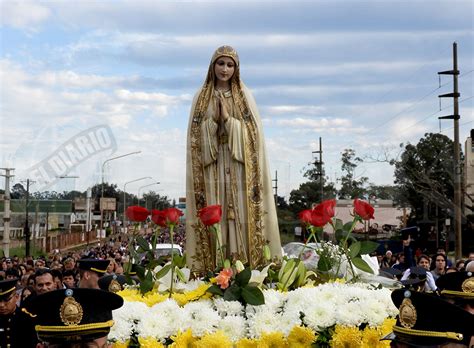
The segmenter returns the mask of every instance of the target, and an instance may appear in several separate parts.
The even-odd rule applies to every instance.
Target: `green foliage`
[[[251,269],[247,267],[239,273],[237,273],[231,284],[227,289],[223,290],[217,285],[213,285],[208,288],[207,292],[212,294],[221,296],[227,301],[238,301],[244,305],[248,304],[253,305],[261,305],[265,303],[264,296],[262,292],[257,286],[248,284],[251,277]]]
[[[416,145],[410,144],[405,145],[400,145],[404,150],[399,160],[391,163],[395,165],[394,175],[396,187],[400,194],[398,198],[400,204],[408,205],[412,207],[412,217],[415,221],[428,218],[433,220],[436,215],[440,220],[445,218],[450,215],[448,210],[452,205],[452,199],[454,194],[453,177],[454,168],[453,157],[453,141],[445,135],[433,133],[427,133]]]
[[[341,168],[344,174],[340,179],[341,181],[341,187],[338,193],[338,197],[344,199],[351,199],[364,196],[367,191],[365,186],[368,182],[368,177],[355,177],[355,170],[359,164],[363,162],[363,161],[360,157],[356,157],[355,151],[352,149],[345,149],[341,157]]]

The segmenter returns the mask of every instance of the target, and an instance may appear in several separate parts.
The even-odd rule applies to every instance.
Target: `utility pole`
[[[30,239],[29,218],[29,191],[30,183],[34,183],[36,182],[29,179],[26,180],[27,186],[26,191],[26,195],[25,216],[25,224],[24,228],[25,242],[25,255],[26,257],[30,256]]]
[[[453,98],[453,102],[454,110],[453,115],[439,117],[439,119],[454,119],[454,208],[454,222],[455,244],[455,258],[459,260],[462,256],[462,223],[461,216],[462,212],[461,195],[462,190],[461,187],[461,170],[460,157],[459,134],[459,121],[460,117],[459,112],[459,104],[458,100],[460,96],[458,89],[458,79],[459,73],[457,61],[457,43],[453,42],[453,70],[438,72],[439,75],[453,75],[453,93],[439,95],[439,98]]]
[[[272,179],[272,182],[273,180],[275,186],[273,186],[274,191],[275,189],[274,197],[275,201],[275,205],[277,205],[278,201],[278,180],[277,171],[275,171],[275,179]]]
[[[317,153],[318,155],[319,153],[319,160],[315,159],[314,164],[318,169],[318,171],[317,175],[319,175],[320,183],[320,202],[324,201],[323,200],[323,190],[324,180],[322,166],[323,166],[322,155],[323,152],[322,147],[322,139],[323,138],[319,137],[319,151],[312,151],[313,154]]]
[[[9,257],[10,237],[10,179],[14,176],[9,173],[15,169],[13,168],[0,168],[0,169],[5,171],[5,174],[0,175],[5,177],[5,183],[4,206],[4,215],[3,219],[4,223],[4,228],[2,245],[3,253],[5,257]]]

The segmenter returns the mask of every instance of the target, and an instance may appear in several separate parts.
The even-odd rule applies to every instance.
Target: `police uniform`
[[[431,293],[423,293],[405,289],[400,289],[392,292],[392,300],[399,310],[399,314],[392,333],[385,338],[393,341],[393,343],[401,343],[413,347],[434,347],[450,343],[455,343],[467,346],[474,332],[474,316],[461,308],[444,300],[436,294]]]
[[[11,348],[22,348],[35,347],[36,343],[35,336],[32,330],[27,330],[28,327],[32,328],[27,322],[28,318],[26,316],[15,304],[15,310],[10,313],[4,315],[0,315],[0,347]],[[8,280],[0,281],[0,301],[6,301],[15,295],[17,279]]]
[[[86,289],[77,288],[73,289],[67,289],[57,290],[40,295],[32,299],[28,304],[27,310],[32,314],[36,316],[36,324],[35,329],[40,341],[52,344],[81,343],[91,342],[96,339],[106,337],[114,323],[112,315],[112,310],[119,308],[123,305],[123,299],[114,293],[96,289]]]

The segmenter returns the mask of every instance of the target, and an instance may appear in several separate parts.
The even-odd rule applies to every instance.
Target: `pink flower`
[[[233,274],[232,269],[228,268],[225,268],[220,272],[216,278],[217,284],[222,288],[220,289],[225,289],[229,287],[229,283],[231,278]]]

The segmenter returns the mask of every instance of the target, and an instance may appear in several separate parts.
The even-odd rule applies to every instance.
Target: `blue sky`
[[[96,153],[92,152],[59,174],[79,177],[38,183],[31,189],[82,190],[101,181],[102,165],[106,159],[139,150],[140,154],[112,161],[104,167],[105,180],[117,183],[122,190],[125,182],[148,176],[154,179],[129,184],[126,189],[136,193],[139,187],[160,180],[161,186],[151,188],[174,199],[185,195],[185,152],[187,123],[192,96],[203,83],[211,55],[222,44],[232,45],[240,54],[242,79],[253,92],[263,121],[271,172],[278,171],[280,195],[287,195],[304,180],[302,174],[322,136],[326,174],[334,181],[341,176],[340,157],[343,150],[350,147],[366,160],[355,172],[378,184],[393,184],[393,167],[370,159],[398,156],[400,143],[417,142],[424,133],[440,131],[437,117],[452,114],[451,100],[443,99],[440,112],[437,95],[452,92],[452,78],[443,76],[440,88],[437,72],[452,68],[452,42],[458,42],[461,126],[460,135],[462,144],[474,125],[473,99],[473,2],[469,0],[421,1],[218,1],[23,1],[1,0],[1,33],[0,166],[16,167],[15,182],[32,176],[31,168],[40,165],[81,133],[99,125],[110,126],[115,146]],[[442,133],[452,137],[452,120],[441,123]]]

